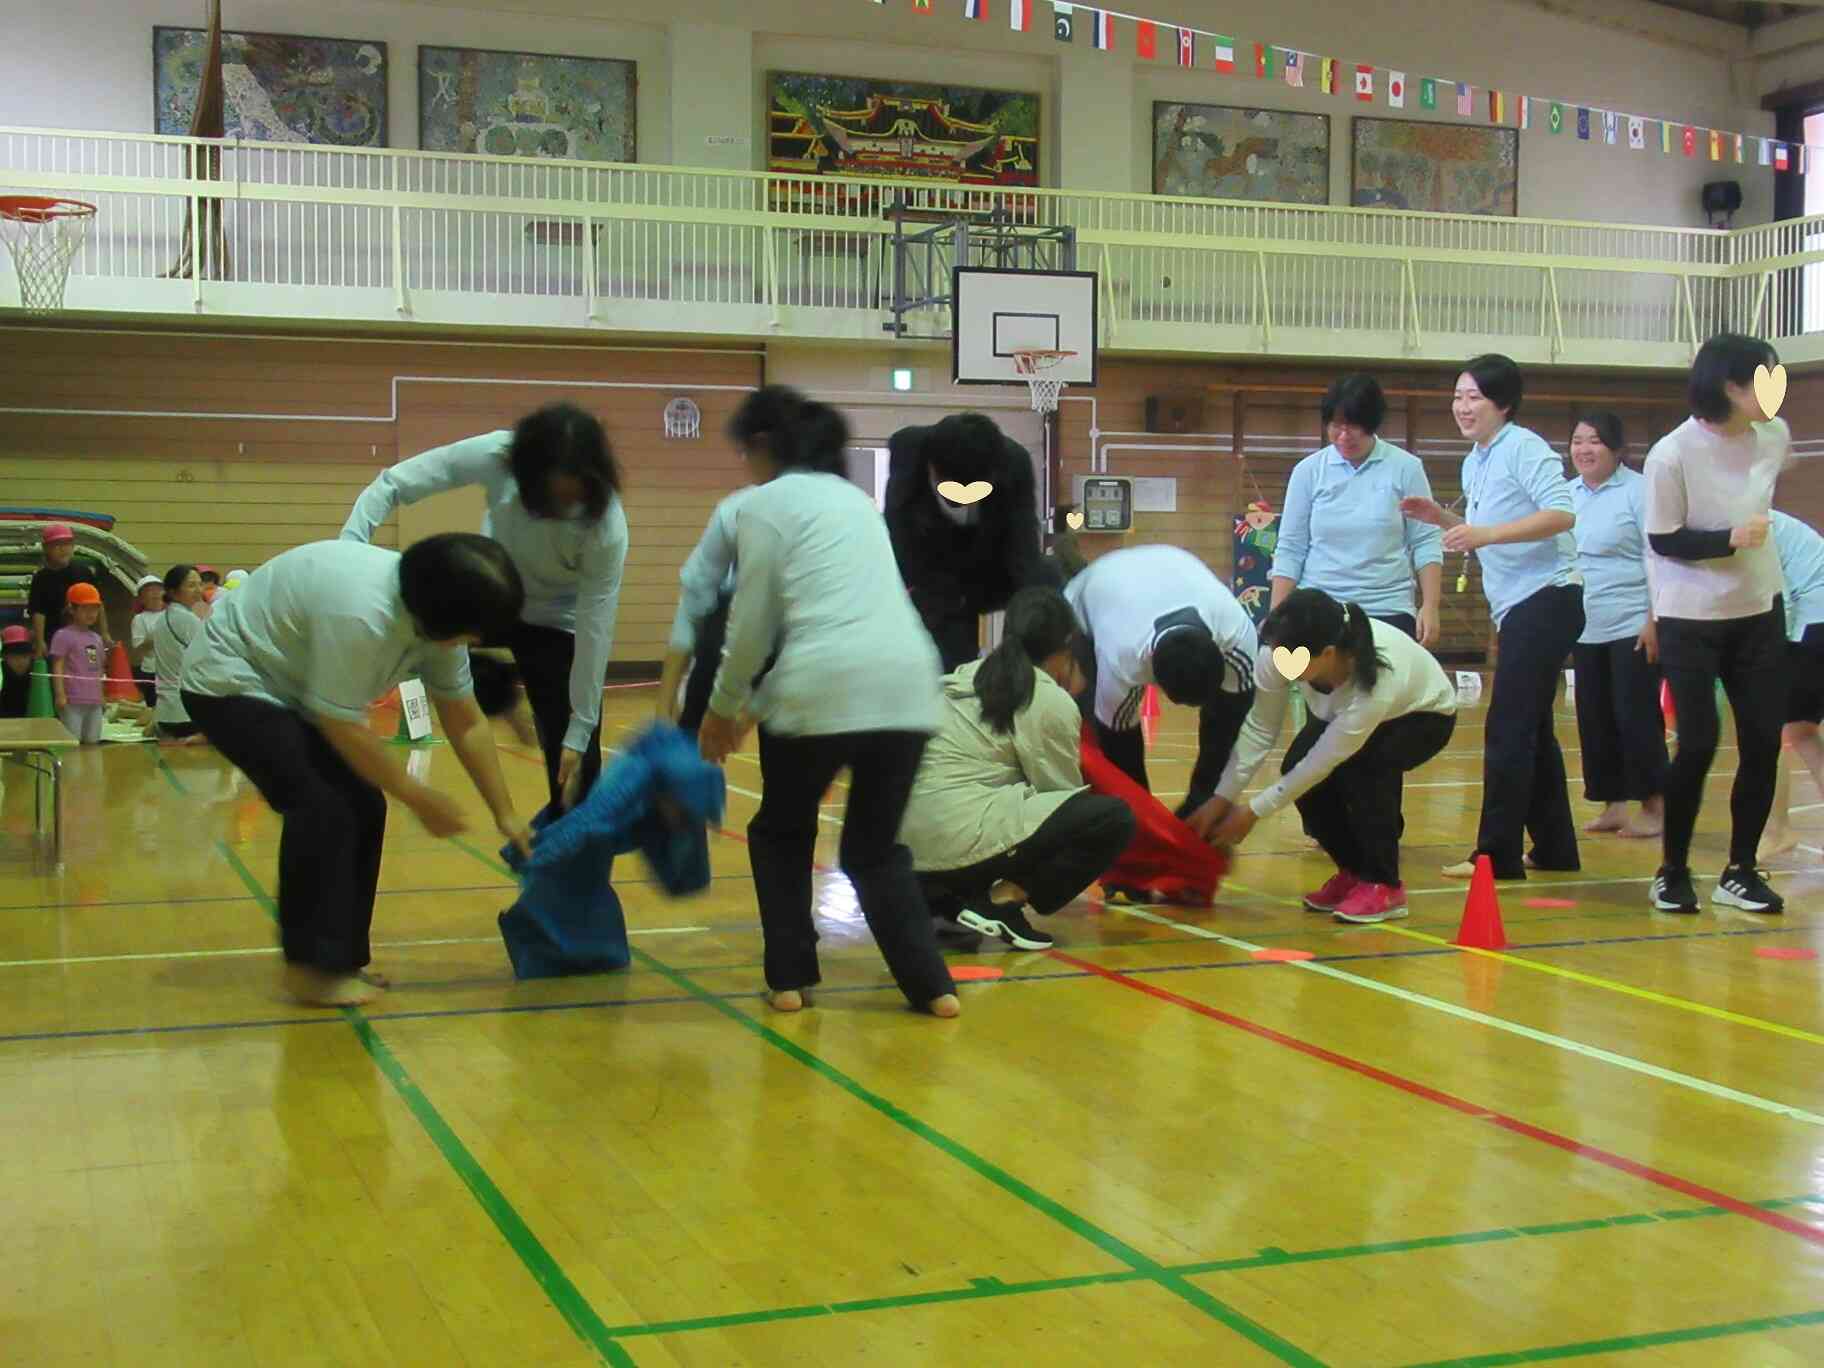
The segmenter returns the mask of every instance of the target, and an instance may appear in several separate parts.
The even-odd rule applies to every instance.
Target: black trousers
[[[1048,915],[1064,907],[1112,865],[1132,839],[1137,821],[1131,808],[1120,799],[1084,792],[1073,795],[1021,843],[988,859],[960,869],[924,873],[918,876],[931,913],[953,919],[964,906],[980,903],[974,910],[987,911],[987,893],[1002,880],[1010,881],[1027,892],[1026,904],[1035,912]]]
[[[1731,799],[1732,828],[1729,863],[1752,866],[1773,801],[1779,761],[1781,729],[1787,714],[1789,683],[1783,600],[1776,597],[1771,611],[1751,617],[1716,621],[1661,618],[1659,625],[1661,663],[1676,710],[1678,744],[1665,788],[1664,864],[1680,870],[1688,865],[1691,840],[1719,737],[1719,722],[1714,701],[1715,682],[1721,680],[1735,717],[1739,758]]]
[[[370,962],[369,941],[388,805],[383,792],[354,773],[316,727],[300,714],[255,698],[208,698],[185,690],[180,697],[190,717],[216,749],[247,776],[282,820],[277,897],[283,951],[286,961],[337,974],[351,974]]]
[[[521,622],[515,624],[508,641],[531,708],[545,762],[551,803],[560,802],[557,774],[565,735],[571,719],[570,680],[576,644],[573,632]],[[582,754],[581,793],[587,794],[601,769],[601,729],[598,721]],[[603,681],[596,681],[598,693]]]
[[[1564,666],[1585,623],[1581,586],[1543,588],[1508,611],[1499,632],[1497,665],[1486,719],[1483,796],[1477,852],[1490,855],[1497,878],[1524,879],[1523,838],[1530,835],[1536,867],[1552,870],[1578,870],[1580,861],[1562,750],[1554,732],[1554,702]]]
[[[1240,694],[1216,690],[1200,709],[1198,752],[1185,797],[1175,811],[1181,818],[1212,798],[1254,699],[1252,688]],[[1108,727],[1096,718],[1095,731],[1102,751],[1122,772],[1150,791],[1145,762],[1144,727],[1120,730]],[[1093,697],[1093,683],[1085,695]]]
[[[1397,627],[1410,637],[1417,640],[1417,618],[1415,614],[1399,613],[1369,614],[1371,618]]]
[[[1669,762],[1659,695],[1661,676],[1659,665],[1649,662],[1633,636],[1611,642],[1575,645],[1573,652],[1576,712],[1583,759],[1585,796],[1591,802],[1612,803],[1647,800],[1663,794]]]
[[[690,671],[686,681],[677,726],[688,734],[696,735],[707,712],[716,676],[720,667],[732,595],[725,593],[719,596],[715,609],[699,626]]]
[[[813,862],[821,801],[838,772],[846,767],[850,776],[838,862],[852,884],[866,922],[900,990],[917,1008],[954,991],[906,845],[898,842],[898,832],[927,738],[922,732],[880,731],[797,737],[774,735],[763,727],[758,730],[763,799],[748,828],[750,859],[763,928],[765,981],[773,991],[801,990],[820,982],[813,917]]]
[[[921,609],[921,616],[941,656],[943,673],[948,674],[980,656],[980,615],[964,607],[926,608]]]
[[[1454,713],[1412,713],[1383,722],[1353,756],[1337,766],[1326,778],[1295,801],[1306,829],[1341,870],[1373,883],[1395,886],[1400,884],[1399,846],[1403,831],[1403,775],[1423,765],[1445,749],[1457,725]],[[1281,766],[1282,775],[1296,767],[1319,741],[1328,723],[1313,717],[1294,739]]]

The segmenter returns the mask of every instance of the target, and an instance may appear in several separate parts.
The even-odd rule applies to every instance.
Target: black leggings
[[[564,740],[571,719],[570,680],[575,654],[575,634],[569,631],[521,622],[515,624],[507,640],[527,694],[545,762],[551,803],[560,802],[557,774]],[[587,795],[601,769],[601,730],[599,719],[581,755],[581,793]],[[598,706],[602,681],[597,680]]]
[[[282,821],[278,860],[278,911],[285,960],[335,974],[351,974],[370,962],[369,940],[388,805],[381,790],[355,774],[317,727],[299,713],[262,700],[240,697],[216,698],[183,691],[180,698],[194,723],[217,750],[250,778]]]
[[[922,873],[919,878],[932,913],[953,920],[964,906],[974,904],[977,911],[987,911],[985,898],[995,884],[1007,879],[1027,892],[1026,904],[1036,913],[1051,914],[1069,903],[1111,866],[1132,839],[1137,821],[1131,808],[1119,799],[1083,791],[1072,796],[1016,846],[986,860],[959,869]]]
[[[1705,784],[1719,740],[1719,722],[1714,697],[1715,683],[1721,680],[1735,717],[1740,758],[1731,797],[1732,827],[1729,864],[1752,866],[1772,805],[1779,761],[1781,729],[1787,714],[1789,683],[1783,599],[1776,598],[1771,611],[1751,617],[1716,621],[1661,618],[1659,625],[1661,663],[1676,711],[1677,746],[1665,790],[1664,865],[1685,870]]]

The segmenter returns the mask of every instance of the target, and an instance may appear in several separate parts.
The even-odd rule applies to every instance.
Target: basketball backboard
[[[1092,272],[1042,272],[958,266],[953,273],[953,380],[960,384],[1027,384],[1026,378],[1016,368],[1013,353],[1021,348],[1075,351],[1048,374],[1069,385],[1095,385],[1097,358],[1097,276]]]

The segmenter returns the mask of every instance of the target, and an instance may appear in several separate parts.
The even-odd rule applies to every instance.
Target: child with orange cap
[[[96,627],[101,615],[101,594],[93,583],[78,582],[67,591],[68,619],[51,640],[50,651],[53,692],[58,713],[65,727],[85,745],[100,744],[104,717],[104,642]]]

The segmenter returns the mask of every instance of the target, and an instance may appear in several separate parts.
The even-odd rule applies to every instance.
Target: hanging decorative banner
[[[1707,135],[1710,161],[1726,161],[1731,147],[1737,164],[1745,163],[1747,138],[1752,136],[1759,149],[1757,164],[1782,172],[1808,172],[1811,148],[1804,144],[1779,143],[1760,136],[1582,106],[1568,106],[1562,101],[1487,87],[1489,122],[1531,131],[1533,102],[1545,107],[1545,128],[1555,135],[1563,131],[1570,107],[1576,109],[1578,140],[1592,141],[1591,115],[1601,116],[1601,142],[1612,147],[1619,142],[1621,120],[1626,119],[1629,150],[1645,150],[1647,123],[1659,123],[1662,154],[1672,155],[1675,141],[1686,158],[1697,158],[1699,129]],[[1213,39],[1215,70],[1226,75],[1236,74],[1235,38],[1190,26],[1056,0],[1050,0],[1056,41],[1074,43],[1079,15],[1089,24],[1093,48],[1112,51],[1117,17],[1136,24],[1135,53],[1139,61],[1158,59],[1159,28],[1172,29],[1178,40],[1178,65],[1194,67],[1197,36]],[[1277,51],[1288,87],[1306,89],[1305,73],[1315,59],[1319,65],[1318,88],[1327,94],[1340,94],[1343,60],[1257,42],[1252,45],[1256,79],[1273,79]],[[1418,108],[1437,111],[1439,84],[1455,89],[1457,117],[1472,118],[1476,113],[1475,88],[1471,83],[1420,75],[1418,82]],[[1347,61],[1354,77],[1351,88],[1359,102],[1374,102],[1374,65]],[[1009,28],[1016,32],[1030,32],[1036,0],[1008,0]],[[1407,74],[1390,70],[1386,74],[1387,105],[1395,110],[1406,108]],[[982,22],[990,18],[993,0],[963,0],[959,7],[964,20]],[[914,13],[933,13],[933,0],[911,0]]]
[[[1271,607],[1271,570],[1278,539],[1278,513],[1262,500],[1250,503],[1245,513],[1234,519],[1232,563],[1234,567],[1232,590],[1237,600],[1258,627]]]

